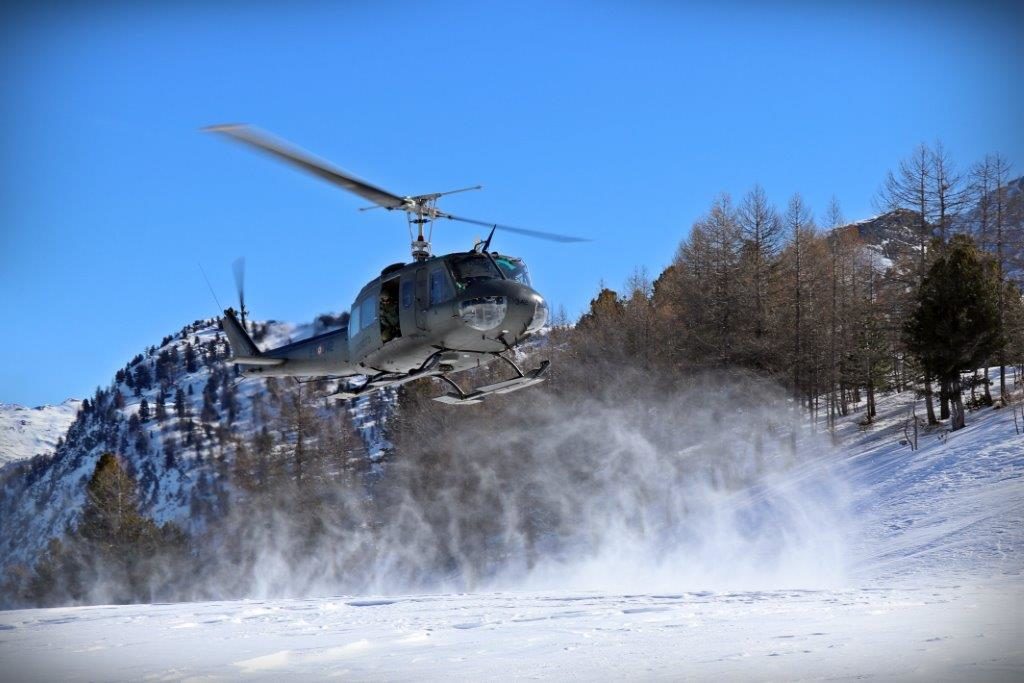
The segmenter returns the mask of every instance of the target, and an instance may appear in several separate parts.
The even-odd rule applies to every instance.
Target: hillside
[[[61,410],[42,410],[34,422],[27,420],[18,435],[25,444],[56,444],[62,419],[68,424],[63,441],[52,454],[44,453],[6,467],[0,475],[0,568],[19,563],[31,566],[49,539],[60,535],[77,516],[84,502],[84,485],[102,452],[116,452],[139,483],[142,510],[159,524],[172,521],[191,534],[201,534],[213,520],[225,514],[232,490],[229,472],[235,448],[264,429],[273,434],[270,442],[281,448],[296,437],[282,418],[282,401],[295,393],[271,380],[251,379],[238,383],[230,367],[223,364],[229,352],[217,320],[202,320],[191,324],[139,354],[107,386],[82,403],[65,403]],[[385,456],[388,444],[383,434],[383,410],[389,398],[385,395],[341,404],[326,400],[314,407],[322,419],[348,435],[343,457],[365,459],[368,467]],[[257,323],[258,336],[264,344],[279,344],[321,332],[316,325],[298,326],[280,323]],[[34,411],[12,410],[9,415],[32,415]],[[319,394],[330,393],[331,385],[319,386]]]
[[[81,405],[81,400],[70,398],[57,405],[47,405],[31,408],[14,404],[0,404],[0,468],[9,463],[38,456],[45,456],[53,453],[59,440],[63,437],[74,420]]]

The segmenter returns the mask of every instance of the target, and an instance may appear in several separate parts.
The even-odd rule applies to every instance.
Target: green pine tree
[[[969,237],[957,234],[935,259],[922,280],[917,299],[917,305],[906,327],[908,349],[918,357],[925,369],[950,387],[953,401],[951,428],[956,431],[965,425],[960,379],[961,373],[981,366],[999,350],[1002,342],[999,332],[999,281],[990,259],[981,253]]]

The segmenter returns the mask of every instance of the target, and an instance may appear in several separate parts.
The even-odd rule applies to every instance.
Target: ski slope
[[[990,409],[968,414],[968,428],[956,433],[924,432],[917,452],[899,443],[909,394],[882,399],[879,422],[867,430],[859,427],[856,414],[841,424],[842,449],[822,456],[849,484],[849,519],[843,574],[804,584],[773,577],[778,586],[722,588],[711,574],[698,586],[691,575],[672,590],[637,579],[632,590],[584,590],[582,586],[460,594],[393,596],[338,596],[165,605],[105,606],[0,612],[0,659],[10,680],[120,680],[241,679],[464,680],[534,678],[553,680],[846,680],[869,677],[887,680],[1024,680],[1024,564],[1024,436],[1015,435],[1011,411]],[[788,476],[806,481],[816,469],[797,466]]]

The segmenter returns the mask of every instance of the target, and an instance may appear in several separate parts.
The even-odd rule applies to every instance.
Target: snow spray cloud
[[[251,596],[525,589],[551,589],[643,591],[828,587],[843,583],[848,496],[825,439],[813,434],[781,395],[761,385],[714,376],[666,394],[634,389],[626,399],[620,391],[570,396],[538,391],[488,407],[486,412],[452,414],[443,406],[432,423],[427,415],[400,445],[398,455],[370,496],[350,489],[316,514],[314,538],[297,527],[293,515],[281,509],[238,533],[239,542],[251,551],[245,573],[232,568],[231,577],[248,576],[251,585],[234,587]]]

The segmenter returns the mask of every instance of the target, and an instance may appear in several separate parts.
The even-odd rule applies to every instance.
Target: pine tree
[[[787,288],[792,306],[793,318],[791,359],[794,397],[799,399],[802,393],[803,374],[801,370],[805,366],[804,331],[807,324],[806,307],[806,291],[809,277],[808,270],[807,255],[814,232],[813,218],[810,210],[798,192],[792,196],[789,202],[784,220],[789,236],[787,251],[790,258],[790,281]]]
[[[137,435],[135,441],[135,450],[137,454],[142,455],[148,454],[150,449],[149,446],[149,441],[148,432],[145,430],[141,430]]]
[[[175,414],[177,418],[182,419],[186,416],[186,410],[185,397],[184,393],[180,387],[178,387],[175,393],[174,404]]]
[[[150,416],[150,411],[149,404],[146,398],[144,396],[140,402],[139,413],[139,418],[141,422],[147,422]]]
[[[927,220],[932,211],[930,185],[933,177],[932,168],[933,153],[926,145],[920,144],[908,158],[900,162],[896,174],[889,172],[882,192],[881,203],[889,210],[904,208],[914,211],[916,215],[915,229],[918,245],[915,285],[919,289],[928,267],[933,229]],[[932,390],[932,377],[926,368],[923,380],[923,391],[925,398],[927,417],[929,424],[938,424],[934,410]]]
[[[144,390],[151,388],[152,384],[152,377],[147,363],[141,362],[135,367],[134,374],[134,385],[135,395],[138,396]]]
[[[154,600],[153,585],[169,590],[166,575],[188,576],[184,566],[187,561],[187,538],[173,525],[158,526],[140,513],[136,483],[114,455],[107,453],[100,457],[86,487],[86,501],[78,524],[61,539],[53,539],[37,564],[28,584],[27,596],[34,604],[47,605],[99,600],[118,603]],[[160,582],[151,581],[158,571],[163,576]],[[166,593],[160,597],[167,599],[172,595]]]
[[[196,372],[198,368],[197,361],[197,355],[194,346],[186,342],[184,355],[186,370],[187,373],[192,373]]]
[[[166,419],[167,415],[165,401],[166,403],[166,392],[162,387],[158,392],[156,398],[155,413],[155,417],[158,422],[161,423]]]
[[[173,435],[167,435],[163,441],[164,465],[165,469],[169,470],[175,468],[177,464],[176,456],[177,452],[177,441]]]
[[[770,324],[768,306],[782,231],[782,225],[776,210],[770,203],[764,190],[759,184],[745,196],[736,213],[742,241],[741,280],[744,292],[743,311],[749,321],[748,350],[745,354],[753,367],[764,369],[770,367],[771,362],[768,356]]]
[[[935,259],[925,276],[918,294],[918,305],[907,325],[908,346],[918,357],[927,370],[949,386],[953,403],[951,428],[955,430],[963,427],[965,423],[962,399],[960,373],[975,369],[1000,350],[1003,341],[1000,337],[999,280],[991,261],[979,252],[970,238],[963,235],[955,235],[945,250]]]
[[[215,374],[212,372],[205,386],[203,392],[203,403],[200,418],[204,423],[212,423],[219,420],[219,415],[214,405],[216,400],[217,388],[217,379]]]

